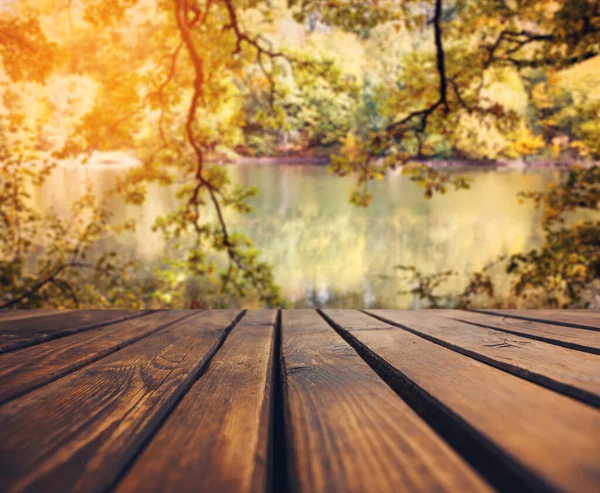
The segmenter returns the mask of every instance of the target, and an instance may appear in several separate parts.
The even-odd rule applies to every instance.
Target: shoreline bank
[[[600,161],[552,160],[537,160],[533,161],[515,160],[473,160],[449,159],[447,160],[414,160],[412,163],[422,164],[428,167],[443,169],[498,169],[515,170],[538,169],[565,169],[575,166],[586,168],[600,165]],[[313,165],[322,166],[329,165],[330,161],[329,158],[289,157],[265,157],[255,158],[245,157],[237,159],[223,159],[213,158],[207,159],[207,162],[215,164],[231,165]]]
[[[516,170],[539,169],[567,169],[573,166],[578,166],[584,168],[589,168],[600,165],[600,161],[587,161],[571,159],[563,159],[551,160],[547,159],[531,160],[524,160],[520,159],[510,160],[505,159],[493,160],[461,159],[414,159],[411,163],[424,165],[430,168],[456,170]],[[223,165],[286,165],[327,166],[330,162],[329,157],[325,156],[318,157],[297,155],[293,156],[237,157],[233,158],[220,155],[208,155],[206,161],[208,163]],[[142,164],[133,154],[123,151],[108,151],[100,152],[96,151],[84,166],[110,168],[136,167]],[[76,159],[61,161],[61,167],[79,167],[83,164]]]

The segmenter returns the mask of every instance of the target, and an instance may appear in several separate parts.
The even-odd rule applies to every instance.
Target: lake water
[[[367,306],[408,308],[420,305],[411,295],[402,295],[397,292],[410,286],[394,265],[413,265],[426,273],[450,270],[459,273],[443,285],[442,293],[455,294],[461,291],[468,273],[481,268],[499,256],[526,250],[539,244],[542,237],[538,212],[529,204],[519,205],[516,194],[523,190],[539,190],[562,177],[558,170],[503,171],[497,170],[463,172],[473,178],[472,190],[449,193],[426,201],[421,189],[400,173],[391,173],[384,180],[371,184],[375,199],[368,209],[355,208],[347,200],[354,182],[331,175],[325,166],[287,165],[227,165],[235,182],[260,186],[260,196],[253,201],[255,211],[248,216],[228,215],[229,228],[247,233],[262,252],[262,257],[274,266],[276,278],[285,297],[296,306],[362,307]],[[118,248],[123,256],[135,258],[149,265],[159,262],[165,255],[165,245],[159,235],[150,231],[155,216],[170,212],[176,206],[175,189],[151,185],[147,201],[141,206],[127,206],[114,202],[110,205],[119,220],[136,218],[137,232],[118,239]],[[113,168],[58,168],[36,200],[41,208],[54,207],[60,211],[66,211],[71,200],[84,189],[87,178],[96,194],[102,196],[110,189],[120,171]],[[505,290],[508,285],[506,279],[499,279],[499,285]]]

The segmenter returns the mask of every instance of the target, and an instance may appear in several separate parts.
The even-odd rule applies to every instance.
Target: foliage
[[[90,252],[100,239],[115,232],[118,228],[109,225],[110,216],[90,191],[74,202],[68,218],[63,218],[53,210],[41,214],[31,204],[31,198],[43,184],[55,165],[51,159],[41,162],[32,162],[26,151],[20,152],[18,143],[14,139],[9,147],[4,140],[0,145],[0,262],[0,307],[18,306],[39,307],[48,305],[59,307],[70,306],[79,307],[92,305],[101,306],[137,305],[138,293],[128,282],[128,272],[131,264],[120,264],[115,251],[106,251],[91,261]],[[37,258],[35,265],[31,265],[30,257],[35,253]],[[130,228],[126,223],[123,228]]]
[[[398,291],[398,294],[410,294],[414,295],[416,299],[425,301],[428,308],[440,308],[448,302],[448,296],[440,294],[436,292],[440,286],[450,277],[457,274],[451,270],[429,274],[424,274],[414,266],[399,265],[394,268],[401,271],[409,272],[411,277],[403,281],[407,284],[414,286],[410,289]]]
[[[461,295],[456,299],[445,298],[446,305],[462,307],[489,305],[490,299],[496,306],[522,306],[562,308],[595,306],[599,302],[600,278],[600,221],[598,213],[600,205],[600,167],[595,166],[588,168],[572,168],[565,180],[558,186],[551,186],[544,192],[521,192],[521,200],[533,200],[537,207],[542,209],[542,223],[544,238],[541,247],[506,257],[502,256],[478,272],[473,272]],[[445,272],[425,276],[414,267],[409,267],[418,285],[411,292],[434,307],[438,307],[444,298],[434,291],[449,274]],[[502,264],[512,283],[510,297],[503,299],[496,299],[497,290],[491,270]]]
[[[360,143],[360,152],[347,147],[334,161],[334,171],[340,175],[355,174],[357,178],[357,189],[352,196],[353,202],[362,206],[369,203],[368,182],[389,170],[405,164],[414,156],[434,158],[440,155],[440,143],[447,140],[453,148],[466,150],[471,157],[487,157],[485,147],[464,148],[460,144],[462,135],[469,126],[462,123],[471,119],[478,128],[510,136],[503,150],[495,154],[514,158],[538,153],[544,146],[543,138],[533,134],[521,115],[508,105],[495,100],[491,92],[497,82],[516,70],[525,78],[532,77],[527,73],[564,68],[597,56],[600,37],[600,13],[598,3],[576,0],[560,3],[550,2],[514,2],[462,1],[445,2],[437,0],[433,7],[421,2],[405,1],[400,5],[404,15],[397,19],[399,29],[426,33],[427,47],[405,55],[400,80],[393,81],[387,92],[382,113],[389,115],[385,127],[372,133]],[[594,119],[586,119],[580,134],[594,143],[595,128]],[[426,185],[426,195],[436,190],[436,186],[427,186],[432,176],[440,175],[440,172],[432,172],[424,177],[418,173],[418,180]],[[361,23],[370,27],[371,14],[363,13]],[[343,2],[328,2],[328,9],[335,12]],[[457,190],[469,184],[462,179],[452,184]],[[450,182],[453,178],[447,177],[435,180]],[[378,10],[375,2],[370,9]]]
[[[387,1],[329,0],[86,0],[22,0],[9,4],[0,15],[1,104],[0,181],[0,263],[2,267],[0,305],[37,306],[53,303],[59,306],[181,304],[192,283],[205,279],[208,293],[225,305],[252,293],[269,307],[283,304],[271,269],[248,239],[230,229],[229,216],[248,213],[256,190],[240,188],[229,179],[225,168],[209,164],[209,158],[248,149],[256,154],[322,147],[333,153],[331,170],[339,176],[354,175],[358,182],[350,200],[364,207],[371,201],[370,181],[382,179],[388,171],[399,168],[423,189],[424,197],[470,187],[466,178],[430,167],[426,160],[451,157],[492,159],[561,156],[591,159],[599,157],[599,100],[565,83],[567,72],[597,59],[600,42],[600,5],[592,0],[493,2],[486,0]],[[132,261],[119,262],[109,247],[114,236],[132,228],[133,224],[120,224],[90,192],[75,200],[70,217],[35,209],[32,198],[59,161],[73,160],[83,165],[99,151],[127,151],[143,163],[121,176],[112,193],[130,204],[143,204],[152,185],[177,187],[177,205],[170,214],[156,218],[155,227],[174,252],[161,269],[150,273]],[[520,277],[519,294],[538,289],[554,292],[552,300],[578,302],[597,272],[594,222],[571,226],[561,222],[573,208],[597,208],[585,184],[597,182],[594,173],[574,179],[572,186],[529,197],[548,209],[545,248],[510,259],[510,272]],[[444,277],[427,279],[412,271],[427,298]]]
[[[264,42],[241,30],[237,10],[231,1],[209,2],[202,10],[185,0],[154,4],[140,0],[122,1],[71,4],[70,22],[75,16],[77,25],[59,48],[62,54],[52,68],[56,74],[83,73],[97,84],[96,96],[90,111],[82,115],[65,144],[52,150],[52,155],[58,158],[86,155],[98,150],[134,149],[144,163],[121,179],[115,191],[131,203],[143,203],[149,182],[172,184],[176,178],[184,182],[178,194],[179,206],[173,214],[157,219],[156,228],[175,241],[186,235],[189,239],[186,270],[187,277],[211,275],[216,271],[220,253],[229,260],[218,275],[220,292],[244,296],[249,288],[255,289],[265,304],[274,305],[281,303],[269,265],[260,261],[249,239],[229,231],[224,218],[225,208],[244,213],[250,210],[247,201],[257,192],[232,185],[223,169],[205,166],[205,154],[219,145],[232,145],[236,141],[243,118],[240,92],[235,85],[234,75],[242,70],[249,59],[256,57],[260,73],[251,75],[252,80],[274,87],[275,65],[266,66],[265,58],[272,60],[284,56],[270,50]],[[12,265],[4,290],[8,305],[37,306],[40,299],[63,298],[66,293],[77,306],[89,283],[69,280],[87,268],[92,268],[96,286],[103,286],[107,294],[113,288],[115,266],[107,261],[114,253],[100,255],[93,266],[82,262],[94,243],[105,239],[109,233],[109,218],[102,206],[87,195],[75,204],[72,221],[75,238],[68,236],[71,230],[58,218],[37,216],[22,189],[35,172],[26,168],[40,157],[34,153],[21,159],[14,147],[8,148],[2,176],[8,196],[14,192],[12,200],[5,201],[8,208],[3,256],[4,266]],[[24,71],[30,66],[11,59],[8,47],[3,62],[11,68],[7,72],[15,81],[24,74],[30,79],[43,80],[49,70],[33,75]],[[31,250],[43,248],[47,256],[29,277],[21,267]],[[46,224],[52,239],[48,246],[36,237],[39,224]],[[32,131],[33,150],[44,132],[43,127]],[[155,10],[151,15],[136,17],[131,13],[148,7]],[[61,17],[53,2],[48,2],[50,16]],[[216,220],[206,218],[209,207],[215,211]],[[200,44],[214,49],[200,51]],[[30,38],[40,33],[32,28]],[[81,54],[96,53],[95,59]],[[37,49],[44,50],[45,45],[38,43]]]
[[[514,294],[527,300],[533,299],[533,305],[546,305],[555,307],[584,306],[595,303],[600,275],[600,220],[593,218],[573,222],[572,215],[577,212],[598,211],[600,204],[600,167],[594,166],[588,169],[572,169],[564,183],[541,193],[523,193],[524,198],[534,200],[537,206],[543,208],[543,217],[542,221],[545,237],[542,247],[522,254],[513,255],[507,261],[506,272],[516,277],[513,287]]]

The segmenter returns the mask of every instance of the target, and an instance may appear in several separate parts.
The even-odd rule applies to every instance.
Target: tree
[[[359,182],[351,201],[366,206],[370,200],[368,181],[381,178],[390,169],[400,167],[424,188],[425,196],[468,187],[467,179],[425,166],[420,159],[451,155],[488,158],[537,154],[545,142],[543,132],[556,112],[540,112],[533,120],[496,97],[494,87],[512,78],[527,85],[533,111],[542,110],[534,80],[550,80],[553,73],[595,58],[600,50],[600,9],[598,0],[538,1],[438,0],[428,3],[415,0],[289,0],[289,4],[268,0],[72,0],[68,2],[20,0],[2,13],[0,24],[0,55],[5,75],[2,84],[3,99],[2,172],[0,176],[0,215],[3,219],[2,245],[3,285],[0,306],[31,306],[66,299],[77,306],[97,298],[109,304],[116,298],[104,294],[124,287],[117,274],[134,266],[117,264],[108,253],[86,263],[95,243],[133,224],[113,226],[102,204],[88,194],[76,205],[72,219],[37,214],[27,203],[31,188],[41,186],[57,159],[76,158],[84,160],[100,150],[128,150],[143,162],[120,180],[114,191],[130,203],[143,203],[149,183],[180,184],[176,211],[157,220],[155,226],[174,247],[186,252],[184,264],[173,258],[166,272],[157,272],[149,285],[127,287],[132,300],[161,290],[182,288],[173,270],[218,281],[217,293],[243,297],[252,289],[267,306],[282,303],[270,266],[260,259],[250,240],[228,229],[227,211],[245,213],[256,190],[234,186],[223,167],[208,162],[211,153],[245,144],[251,128],[263,130],[265,140],[283,130],[297,129],[309,145],[324,144],[341,151],[333,159],[333,170],[340,175],[354,174]],[[416,45],[392,65],[394,73],[350,77],[333,57],[317,56],[308,50],[286,48],[276,35],[276,22],[293,18],[315,32],[319,26],[349,33],[365,46],[375,46],[379,29],[406,35]],[[575,128],[574,148],[597,154],[597,106],[586,104],[582,120],[564,125]],[[64,106],[46,90],[52,85],[74,84],[90,89]],[[493,153],[479,145],[469,145],[471,135],[482,130],[503,137]],[[47,255],[39,266],[27,266],[28,254],[42,248]],[[67,133],[55,136],[57,119]],[[43,239],[48,224],[53,240]],[[79,276],[88,271],[92,274],[84,283]]]
[[[510,256],[505,270],[516,278],[513,287],[514,294],[535,305],[546,305],[558,308],[569,306],[588,306],[596,302],[599,295],[600,263],[600,220],[594,216],[593,211],[598,211],[600,203],[600,167],[596,166],[588,169],[572,168],[566,181],[558,187],[550,187],[547,191],[539,193],[524,193],[523,198],[532,200],[543,209],[543,217],[542,221],[545,237],[542,247],[525,253]],[[584,217],[577,219],[572,216],[577,212]],[[585,212],[593,212],[586,218]]]
[[[414,29],[424,25],[430,32],[432,52],[417,52],[406,61],[402,83],[392,101],[392,117],[385,128],[359,143],[353,142],[334,162],[334,168],[339,175],[355,174],[359,183],[352,200],[361,206],[369,203],[368,182],[379,177],[387,170],[402,166],[415,157],[435,157],[437,153],[435,142],[441,135],[453,142],[459,138],[463,120],[474,117],[480,128],[496,128],[505,133],[516,130],[520,119],[517,113],[494,100],[485,92],[508,71],[517,71],[527,78],[527,72],[543,69],[556,70],[574,65],[597,56],[600,49],[600,5],[598,1],[568,0],[564,2],[542,1],[508,2],[436,0],[433,6],[420,2],[406,1],[401,3],[395,20],[399,29]],[[405,168],[415,181],[424,185],[428,197],[435,191],[444,192],[449,185],[459,189],[469,186],[464,180],[428,170],[420,165]],[[371,9],[351,17],[338,22],[349,28],[370,25],[380,11],[379,2],[371,2]],[[325,9],[334,20],[340,6],[351,2],[304,2],[304,10]],[[385,8],[393,10],[393,6],[386,3]]]
[[[156,225],[167,237],[176,241],[191,231],[194,240],[188,248],[186,269],[194,275],[211,274],[216,268],[216,260],[208,257],[207,251],[225,254],[228,261],[220,275],[222,291],[232,291],[243,297],[249,286],[255,289],[266,304],[279,304],[279,298],[270,267],[260,260],[249,239],[229,231],[223,214],[226,208],[244,212],[248,210],[247,200],[256,192],[232,186],[223,169],[205,164],[205,152],[224,141],[234,139],[241,105],[229,105],[230,96],[237,94],[231,75],[241,72],[252,57],[260,69],[260,78],[275,92],[274,75],[284,54],[272,50],[263,38],[245,32],[240,26],[239,10],[249,9],[250,3],[239,8],[229,1],[208,2],[201,6],[185,0],[154,3],[135,0],[70,2],[68,13],[81,29],[75,28],[65,44],[56,49],[44,40],[39,27],[45,10],[35,12],[39,17],[17,43],[36,43],[35,49],[46,52],[41,58],[54,61],[52,73],[83,73],[99,86],[94,107],[84,115],[62,148],[54,149],[50,159],[91,153],[95,150],[118,149],[134,145],[144,164],[120,182],[117,190],[129,201],[139,203],[144,200],[146,184],[150,182],[173,183],[175,175],[182,175],[185,182],[178,194],[180,205],[175,213],[157,220]],[[6,149],[14,164],[6,163],[2,175],[4,184],[1,204],[5,207],[6,235],[4,258],[21,258],[26,254],[21,242],[22,224],[14,219],[26,214],[28,232],[27,245],[32,245],[42,218],[25,208],[23,190],[49,171],[47,164],[27,172],[23,169],[38,159],[38,154],[17,155],[14,141]],[[39,296],[53,285],[75,287],[64,278],[75,267],[83,267],[78,260],[79,252],[90,247],[86,244],[68,249],[62,243],[52,250],[74,251],[72,259],[59,262],[55,268],[36,268],[35,276],[23,284],[17,281],[27,277],[20,268],[22,260],[13,263],[16,270],[4,287],[4,306],[36,304]],[[13,83],[29,76],[42,82],[51,71],[42,63],[43,70],[32,74],[30,65],[15,59],[7,40],[1,53]],[[138,25],[130,14],[133,9],[155,8],[154,17],[147,16]],[[16,17],[5,22],[3,38],[12,42],[13,29],[20,27]],[[60,17],[62,12],[54,1],[45,5],[53,18]],[[42,129],[35,128],[30,138],[34,150],[42,138]],[[207,206],[212,206],[216,214],[216,225],[204,217]],[[107,217],[93,220],[93,231],[106,228]],[[57,218],[56,231],[68,230]],[[34,8],[24,4],[23,10],[34,12]],[[89,58],[91,51],[98,57]]]

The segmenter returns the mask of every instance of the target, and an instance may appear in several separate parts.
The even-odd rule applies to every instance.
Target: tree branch
[[[439,77],[439,87],[440,101],[444,106],[446,113],[449,111],[447,99],[447,86],[445,64],[445,55],[443,45],[441,24],[442,6],[442,0],[436,0],[435,12],[433,20],[435,44],[436,46],[436,55],[437,69]]]
[[[193,40],[188,19],[188,14],[190,7],[187,0],[175,0],[175,13],[177,26],[193,66],[195,72],[194,89],[186,121],[186,133],[189,141],[195,153],[197,163],[196,174],[196,178],[201,179],[204,159],[203,151],[200,145],[196,140],[193,131],[193,123],[195,119],[199,101],[203,97],[204,75],[204,63],[202,58],[199,54]]]
[[[76,262],[68,262],[60,265],[53,269],[49,274],[35,282],[33,286],[32,286],[23,293],[15,298],[1,305],[0,306],[0,310],[8,308],[17,304],[43,289],[48,283],[55,283],[57,277],[65,270],[72,267],[85,268],[93,268],[93,265]]]
[[[439,79],[439,95],[436,101],[423,109],[412,112],[402,119],[391,124],[386,129],[388,134],[397,138],[401,138],[407,133],[411,131],[424,132],[427,126],[427,122],[430,115],[439,107],[443,105],[445,113],[449,113],[449,108],[447,96],[447,79],[445,63],[445,55],[443,43],[443,35],[441,25],[441,21],[443,6],[442,0],[436,0],[434,15],[432,21],[436,51],[436,68]],[[416,120],[416,124],[410,125],[414,120]]]
[[[583,18],[583,25],[581,29],[562,34],[550,33],[539,33],[524,29],[519,31],[507,29],[502,31],[492,45],[487,47],[488,56],[484,63],[484,69],[495,63],[507,64],[519,68],[538,68],[548,66],[570,66],[598,55],[600,51],[596,48],[591,48],[578,55],[562,57],[535,59],[514,58],[525,46],[535,43],[567,44],[571,50],[581,43],[584,39],[592,35],[600,33],[600,28],[596,27],[589,16]],[[509,45],[501,54],[497,54],[501,49],[503,45]],[[597,12],[593,11],[592,17],[597,16]]]

